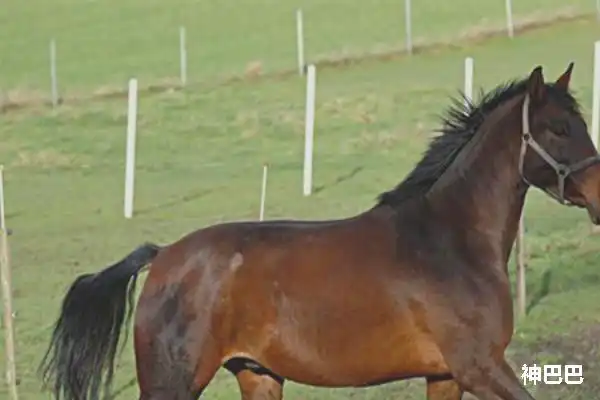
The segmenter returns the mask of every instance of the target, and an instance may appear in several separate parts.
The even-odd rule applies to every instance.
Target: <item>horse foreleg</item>
[[[283,395],[283,380],[282,380],[267,374],[262,374],[260,375],[248,369],[243,369],[236,374],[236,376],[240,389],[242,400],[281,400]]]
[[[508,363],[504,359],[498,369],[493,372],[491,385],[493,392],[502,398],[510,400],[534,400],[534,398],[525,388]]]
[[[427,377],[427,400],[461,400],[462,398],[463,392],[457,382],[452,379],[443,379],[431,377],[432,378]]]
[[[484,368],[476,363],[470,368],[463,373],[453,373],[459,383],[480,400],[494,400],[498,399],[507,400],[535,400],[533,396],[528,392],[505,360],[501,360],[498,364],[488,365]]]

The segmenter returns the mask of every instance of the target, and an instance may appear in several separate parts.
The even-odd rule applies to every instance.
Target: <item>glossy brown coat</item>
[[[93,398],[110,379],[119,329],[126,316],[125,300],[139,271],[150,262],[149,272],[135,312],[135,349],[141,400],[196,399],[222,365],[237,376],[243,399],[281,399],[284,380],[325,387],[365,386],[416,377],[426,377],[428,400],[458,400],[466,390],[481,399],[532,400],[507,363],[503,354],[513,335],[513,312],[507,265],[528,186],[523,180],[556,194],[556,172],[534,151],[522,152],[524,107],[533,138],[553,159],[568,165],[597,155],[575,101],[567,92],[572,64],[555,84],[545,84],[539,67],[526,79],[501,86],[464,113],[461,102],[455,105],[424,158],[398,187],[381,195],[376,205],[358,216],[336,221],[281,221],[225,223],[198,230],[168,246],[144,245],[120,262],[99,273],[78,278],[67,295],[44,366],[46,379],[54,384],[55,394],[78,400]],[[593,159],[589,166],[567,177],[564,198],[587,210],[596,224],[600,217],[600,168]],[[523,172],[519,171],[519,157],[523,157]]]

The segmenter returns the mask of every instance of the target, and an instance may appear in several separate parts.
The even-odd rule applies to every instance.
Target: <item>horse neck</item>
[[[523,183],[519,171],[518,165],[521,140],[521,108],[523,96],[518,96],[507,101],[490,113],[473,138],[461,151],[454,162],[428,193],[427,199],[433,210],[442,220],[460,228],[467,245],[476,247],[479,255],[484,250],[492,263],[500,262],[505,268],[517,232],[519,220],[525,199],[526,187]]]

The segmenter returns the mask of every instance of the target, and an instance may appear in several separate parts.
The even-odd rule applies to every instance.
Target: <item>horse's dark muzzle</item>
[[[589,216],[591,220],[594,225],[600,225],[600,204],[596,201],[592,202],[589,202],[586,206],[587,211]]]

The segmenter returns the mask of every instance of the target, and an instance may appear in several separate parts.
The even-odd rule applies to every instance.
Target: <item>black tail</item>
[[[44,383],[52,387],[56,399],[77,400],[98,399],[101,393],[108,394],[114,370],[114,364],[123,322],[128,326],[132,313],[137,276],[141,269],[155,258],[160,249],[156,244],[143,244],[119,262],[98,273],[79,276],[71,286],[63,301],[61,312],[54,329],[49,347],[40,366]]]

